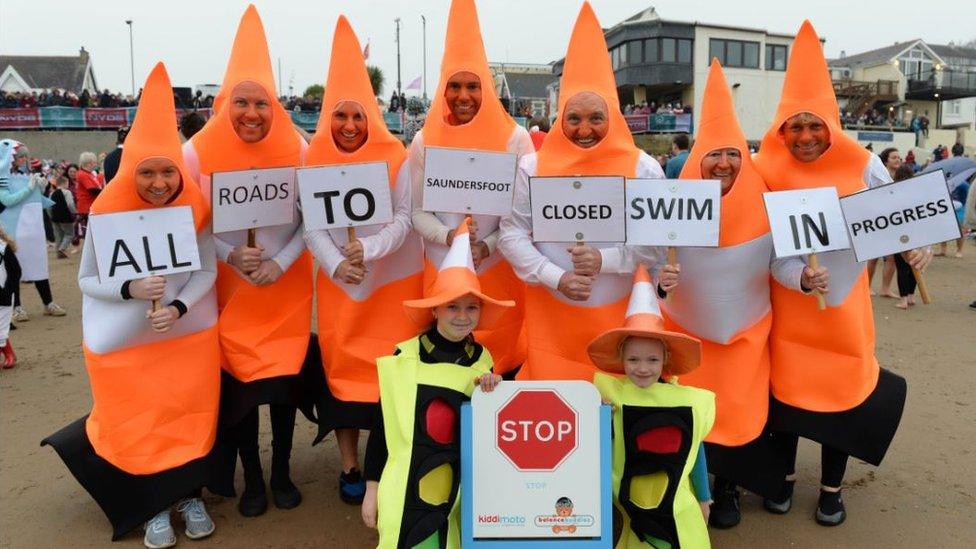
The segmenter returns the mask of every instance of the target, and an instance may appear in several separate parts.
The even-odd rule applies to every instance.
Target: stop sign
[[[496,447],[519,471],[550,471],[555,469],[576,449],[578,442],[578,430],[577,413],[552,389],[538,390],[520,390],[498,409],[496,417]]]

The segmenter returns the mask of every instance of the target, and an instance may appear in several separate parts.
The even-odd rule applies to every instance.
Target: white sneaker
[[[177,541],[175,532],[171,526],[169,508],[154,516],[151,520],[146,523],[145,527],[144,546],[150,549],[161,549],[175,546]]]
[[[45,307],[44,314],[46,316],[50,316],[61,317],[66,315],[66,311],[62,307],[55,303],[51,302]]]
[[[177,512],[181,513],[186,526],[185,534],[188,538],[193,540],[205,538],[213,533],[215,529],[215,525],[207,513],[202,499],[198,498],[191,498],[180,501],[177,506]]]
[[[30,320],[30,317],[26,310],[23,306],[18,306],[14,308],[12,317],[13,321],[18,322],[25,322]]]

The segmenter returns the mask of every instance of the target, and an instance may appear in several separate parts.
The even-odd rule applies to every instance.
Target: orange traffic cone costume
[[[234,247],[247,245],[246,230],[216,235],[219,274],[217,284],[220,313],[220,334],[222,367],[233,379],[228,381],[237,389],[242,384],[299,374],[309,345],[312,300],[311,257],[305,253],[300,215],[296,209],[295,221],[288,225],[256,229],[255,243],[265,249],[261,259],[276,261],[283,272],[276,282],[266,286],[258,286],[228,262],[228,256]],[[187,165],[198,171],[204,194],[209,197],[212,173],[219,172],[299,165],[304,142],[293,126],[289,115],[277,100],[272,69],[263,27],[256,9],[251,4],[241,18],[222,86],[214,101],[214,117],[183,147]],[[230,111],[233,89],[244,81],[258,84],[270,99],[272,114],[271,126],[265,138],[253,143],[244,142],[236,133]],[[234,398],[234,405],[229,408],[225,398],[223,424],[233,425],[256,405],[272,401],[287,403],[286,389],[282,388],[246,398]]]
[[[99,281],[92,240],[87,238],[79,274],[84,304],[83,322],[85,359],[92,390],[93,406],[91,413],[43,441],[53,446],[82,485],[90,492],[112,522],[115,539],[208,482],[209,455],[215,439],[219,401],[220,368],[217,341],[217,309],[213,281],[216,276],[207,202],[183,165],[179,139],[174,121],[174,100],[168,76],[162,64],[157,64],[146,81],[140,104],[116,176],[91,206],[92,216],[151,208],[137,193],[134,173],[143,160],[161,157],[172,161],[181,172],[181,190],[165,207],[191,206],[198,235],[202,270],[167,276],[164,305],[179,300],[187,309],[167,333],[154,332],[145,316],[150,302],[127,298],[127,285]]]
[[[572,142],[563,132],[561,119],[557,120],[539,152],[522,158],[518,172],[512,216],[502,222],[502,249],[520,277],[527,282],[525,323],[528,342],[528,359],[519,374],[519,379],[572,379],[591,380],[595,371],[586,353],[586,343],[596,335],[617,325],[626,308],[635,262],[631,250],[612,243],[586,242],[601,251],[603,267],[593,282],[590,297],[587,301],[571,301],[557,290],[561,275],[573,269],[566,243],[531,243],[532,220],[528,197],[531,176],[618,175],[627,177],[662,178],[661,166],[636,147],[625,120],[620,112],[615,82],[602,29],[590,5],[584,2],[571,37],[560,83],[559,113],[565,112],[567,102],[578,93],[593,92],[606,102],[609,128],[604,138],[592,147],[584,149]]]
[[[874,352],[875,343],[874,322],[866,274],[850,250],[818,254],[820,264],[830,270],[830,290],[825,311],[818,311],[814,300],[786,289],[776,282],[772,286],[773,324],[771,332],[771,388],[775,401],[769,425],[775,429],[797,433],[875,464],[881,461],[900,420],[906,389],[904,380],[879,368]],[[841,197],[867,188],[864,179],[871,154],[842,132],[839,111],[819,38],[808,20],[800,28],[791,51],[782,96],[774,121],[764,138],[754,162],[771,190],[790,190],[834,185]],[[825,123],[830,133],[830,146],[818,159],[805,163],[794,158],[778,131],[788,119],[802,112],[813,113]]]
[[[437,268],[448,251],[446,236],[450,228],[457,227],[464,215],[443,212],[429,213],[421,210],[425,148],[431,146],[515,153],[522,156],[534,151],[528,132],[516,124],[506,111],[496,94],[493,77],[486,58],[474,0],[453,0],[450,9],[439,83],[423,128],[413,139],[410,150],[410,164],[413,192],[415,229],[423,235],[427,261],[424,286],[432,284]],[[522,364],[526,353],[524,334],[522,330],[524,313],[522,305],[524,286],[496,246],[500,216],[474,215],[473,219],[477,225],[477,240],[486,244],[491,252],[477,268],[480,282],[488,293],[517,301],[517,305],[506,313],[490,330],[480,329],[476,336],[491,352],[495,360],[496,373],[505,373]],[[465,124],[453,125],[447,121],[451,112],[444,95],[449,79],[460,71],[476,74],[481,82],[481,105],[474,118]]]
[[[304,159],[307,166],[386,162],[395,211],[394,221],[386,225],[360,227],[355,230],[364,250],[364,262],[369,272],[358,286],[332,278],[344,258],[339,249],[349,241],[346,229],[315,231],[307,235],[308,245],[321,264],[316,279],[318,297],[318,337],[327,388],[317,399],[319,440],[334,428],[370,428],[373,424],[379,393],[376,371],[376,359],[416,332],[415,326],[403,312],[401,302],[421,296],[423,267],[421,239],[410,230],[409,174],[404,167],[406,151],[401,142],[387,130],[374,96],[359,42],[347,19],[341,15],[335,29],[329,70],[318,128]],[[368,131],[366,141],[354,152],[346,152],[338,147],[332,135],[330,114],[341,102],[357,102],[365,112]]]
[[[593,380],[604,400],[613,405],[613,485],[614,503],[621,512],[623,523],[618,548],[665,547],[709,547],[707,528],[695,494],[708,491],[691,485],[692,470],[698,468],[697,481],[708,484],[701,446],[715,419],[714,394],[705,390],[679,385],[674,377],[689,373],[699,366],[701,355],[700,343],[696,338],[666,329],[659,307],[654,286],[646,268],[641,264],[636,273],[623,327],[613,328],[596,337],[588,346],[589,357],[598,368],[613,375],[597,371]],[[665,349],[660,380],[642,388],[626,377],[622,354],[628,337],[661,340]]]

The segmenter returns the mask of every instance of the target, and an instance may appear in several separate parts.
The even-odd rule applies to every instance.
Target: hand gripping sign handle
[[[667,249],[667,265],[677,265],[677,249],[673,246],[669,246]],[[665,298],[666,301],[670,301],[672,292],[668,292]]]
[[[917,287],[921,297],[923,304],[930,304],[931,300],[928,292],[927,287],[922,274],[916,267],[912,267],[912,271],[915,279],[917,283]]]
[[[825,299],[822,293],[818,290],[814,290],[814,294],[817,300],[819,310],[826,310],[826,304]],[[809,267],[815,270],[819,268],[819,262],[816,253],[812,253],[808,255],[808,263]]]

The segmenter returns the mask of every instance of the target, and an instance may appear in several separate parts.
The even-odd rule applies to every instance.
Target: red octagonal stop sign
[[[499,408],[496,417],[496,447],[519,471],[550,471],[555,469],[576,449],[578,442],[578,430],[577,413],[554,390],[520,390]]]

